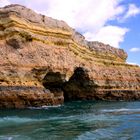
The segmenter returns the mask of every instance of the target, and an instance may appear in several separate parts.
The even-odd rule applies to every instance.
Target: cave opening
[[[93,86],[93,81],[91,81],[88,74],[88,70],[82,67],[76,67],[72,75],[68,81],[66,81],[66,75],[59,72],[48,72],[45,76],[43,80],[43,86],[47,89],[54,93],[61,91],[63,92],[64,99],[65,103],[66,101],[77,100],[84,100],[89,98],[90,100],[90,95],[87,94],[92,92],[94,87]]]
[[[61,72],[48,72],[45,76],[43,80],[43,86],[47,89],[48,89],[53,92],[56,91],[63,90],[63,84],[67,81],[65,79],[65,75],[60,73]]]
[[[63,87],[64,95],[64,99],[65,101],[76,100],[83,100],[87,98],[86,96],[88,92],[89,93],[90,92],[92,83],[90,80],[88,73],[88,70],[82,67],[76,67],[73,74],[70,78],[68,82],[65,83]]]

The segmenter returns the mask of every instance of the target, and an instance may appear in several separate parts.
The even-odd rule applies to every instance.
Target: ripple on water
[[[114,139],[122,140],[126,140],[131,139],[138,140],[140,137],[140,102],[92,102],[74,102],[68,103],[64,105],[55,107],[50,107],[34,108],[22,110],[0,110],[0,140],[90,140],[99,139],[116,140]]]
[[[117,115],[118,113],[118,115],[125,114],[140,114],[140,109],[139,108],[135,109],[125,108],[122,108],[118,109],[107,109],[101,110],[101,113],[108,113]]]

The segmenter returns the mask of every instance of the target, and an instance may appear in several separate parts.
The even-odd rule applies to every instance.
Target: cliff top
[[[106,45],[102,43],[95,41],[92,42],[85,40],[85,37],[79,33],[74,30],[73,28],[69,27],[67,23],[61,20],[57,20],[50,17],[45,16],[40,14],[38,14],[32,10],[23,6],[17,4],[14,4],[6,6],[4,8],[0,8],[0,17],[2,21],[2,18],[7,18],[13,16],[12,20],[16,21],[17,22],[21,22],[19,20],[26,21],[29,25],[29,23],[32,25],[36,25],[37,27],[41,27],[50,32],[55,32],[58,34],[62,34],[69,37],[70,38],[82,47],[84,47],[91,51],[95,52],[98,55],[102,54],[107,56],[111,56],[111,55],[116,58],[118,57],[120,60],[125,61],[127,57],[126,51],[125,53],[124,50],[115,48],[109,45]],[[2,25],[1,20],[0,25],[1,26],[5,26],[7,25]],[[20,18],[18,20],[16,18]]]

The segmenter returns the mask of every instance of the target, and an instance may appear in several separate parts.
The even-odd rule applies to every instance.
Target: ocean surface
[[[0,110],[0,140],[140,140],[140,102],[106,102],[84,101],[78,101],[76,102],[72,102],[66,103],[61,106],[52,107],[32,108],[21,110]]]

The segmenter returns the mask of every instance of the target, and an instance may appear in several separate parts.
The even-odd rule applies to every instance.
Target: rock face
[[[23,6],[17,5],[11,5],[0,9],[0,108],[22,108],[36,106],[34,107],[49,105],[56,105],[61,104],[65,101],[72,100],[90,99],[97,100],[140,100],[140,67],[132,65],[126,64],[127,54],[121,49],[117,49],[99,42],[89,42],[80,34],[70,27],[63,21],[56,20],[46,16],[38,14],[31,10]]]

